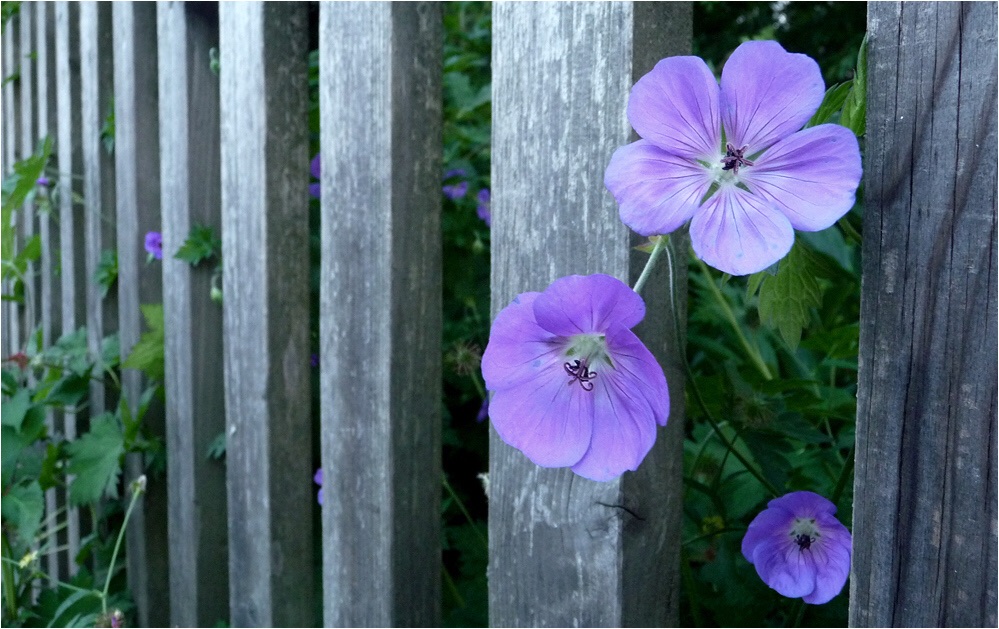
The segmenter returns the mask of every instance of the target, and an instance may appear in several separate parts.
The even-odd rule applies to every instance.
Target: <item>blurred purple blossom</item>
[[[488,397],[484,398],[481,405],[476,418],[476,422],[480,423],[484,421],[488,418],[489,406],[489,402]]]
[[[441,188],[445,196],[455,201],[461,199],[466,195],[469,185],[467,181],[461,181],[453,185],[446,185]]]
[[[312,353],[310,356],[310,367],[316,368],[320,366],[320,361],[318,353]]]
[[[313,178],[320,179],[321,173],[321,153],[317,153],[312,160],[310,166],[310,171]],[[309,193],[314,198],[320,198],[321,192],[321,184],[317,182],[309,184]]]
[[[39,177],[36,181],[36,185],[43,187],[48,187],[50,184],[50,179],[44,175]]]
[[[555,280],[544,292],[523,292],[498,314],[493,323],[488,344],[482,359],[482,373],[490,396],[488,416],[502,440],[524,453],[532,462],[543,467],[570,467],[577,475],[597,481],[613,480],[627,470],[636,470],[656,441],[657,425],[666,425],[669,412],[669,393],[662,367],[631,329],[645,317],[645,304],[641,297],[621,281],[609,275],[599,274],[586,276],[572,275]]]
[[[313,478],[315,484],[320,486],[317,493],[317,500],[318,504],[323,505],[323,470],[320,466],[316,471]]]
[[[808,490],[790,493],[770,501],[767,508],[751,522],[742,543],[742,553],[767,585],[782,595],[792,598],[801,597],[806,604],[824,604],[840,593],[849,575],[852,549],[852,535],[834,516],[836,508],[832,502]]]
[[[484,221],[488,228],[491,226],[491,196],[490,189],[486,188],[482,188],[477,194],[476,196],[478,204],[477,207],[477,214],[480,219]]]
[[[156,231],[150,231],[145,236],[144,247],[148,254],[153,258],[160,260],[162,259],[162,236],[160,232]]]

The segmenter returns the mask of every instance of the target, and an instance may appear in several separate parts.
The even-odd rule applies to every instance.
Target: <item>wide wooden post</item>
[[[441,368],[441,277],[442,11],[439,3],[414,3],[322,3],[320,25],[322,156],[321,376],[323,481],[324,599],[326,626],[440,626]]]
[[[112,8],[109,2],[84,1],[79,6],[80,90],[83,189],[85,212],[85,283],[82,287],[86,295],[88,352],[92,360],[100,363],[103,338],[117,330],[116,291],[110,290],[104,296],[95,279],[103,251],[115,251],[115,211],[114,159],[102,143],[102,130],[113,107],[113,73]],[[89,411],[93,417],[107,410],[106,391],[101,373],[95,373],[91,382]]]
[[[302,626],[314,623],[312,529],[313,502],[309,362],[308,148],[307,5],[303,3],[222,3],[219,8],[221,84],[221,148],[224,324],[229,540],[231,623],[235,626]]]
[[[118,314],[121,361],[126,360],[145,328],[139,305],[162,303],[162,276],[159,264],[149,266],[144,245],[145,233],[160,230],[159,143],[157,71],[156,7],[153,3],[115,3],[113,10],[116,204],[118,255]],[[128,526],[127,564],[129,589],[137,607],[139,624],[143,626],[165,626],[169,624],[169,576],[167,556],[167,480],[163,474],[147,477],[146,492],[137,504]],[[122,369],[122,393],[133,414],[137,412],[143,390],[149,383],[140,370]],[[165,434],[163,405],[154,398],[143,420],[143,433],[162,438]],[[143,473],[147,465],[141,454],[134,453],[127,456],[125,480],[129,483]]]
[[[493,316],[522,291],[540,291],[561,275],[603,272],[633,283],[648,256],[631,250],[636,241],[619,219],[615,203],[602,181],[613,150],[634,138],[625,110],[632,83],[664,56],[690,53],[691,11],[690,3],[559,3],[502,3],[494,5],[493,71],[492,308]],[[659,430],[656,445],[637,472],[628,472],[615,482],[597,483],[577,476],[568,469],[541,469],[492,433],[490,452],[489,578],[491,626],[667,626],[678,622],[684,380],[682,373],[683,340],[675,338],[667,294],[668,272],[663,263],[643,291],[649,310],[638,332],[665,368],[672,400],[668,427]],[[686,243],[679,237],[675,274],[681,323],[685,314]]]
[[[997,339],[997,9],[995,3],[892,3],[871,3],[869,10],[869,53],[863,266],[850,625],[855,626],[996,626],[997,620]]]
[[[165,385],[167,393],[167,435],[169,508],[170,618],[175,626],[212,626],[229,618],[226,489],[226,463],[206,456],[210,445],[225,429],[223,370],[222,305],[211,300],[212,279],[217,259],[195,267],[174,257],[195,224],[210,227],[221,237],[221,210],[219,100],[219,77],[210,69],[209,51],[219,45],[217,3],[157,2],[158,33],[163,259],[163,299],[165,330]]]

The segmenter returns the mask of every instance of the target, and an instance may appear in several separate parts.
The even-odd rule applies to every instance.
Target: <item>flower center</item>
[[[796,518],[789,534],[801,551],[807,550],[822,537],[819,531],[814,518]]]
[[[589,369],[593,365],[602,363],[613,368],[607,349],[605,336],[600,334],[580,334],[572,337],[565,353],[568,360],[563,366],[565,371],[571,378],[568,382],[569,386],[578,382],[583,391],[592,391],[594,387],[593,380],[598,376],[597,372]]]
[[[733,144],[727,142],[726,149],[726,155],[720,160],[724,165],[722,170],[732,170],[734,174],[738,174],[740,166],[753,166],[754,162],[744,157],[745,152],[748,148],[748,145],[737,149]]]

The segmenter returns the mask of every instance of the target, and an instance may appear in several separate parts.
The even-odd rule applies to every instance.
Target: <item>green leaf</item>
[[[114,284],[118,276],[118,259],[116,250],[103,250],[95,273],[94,280],[101,289],[101,297],[106,297],[110,289]]]
[[[124,444],[122,432],[115,417],[109,413],[104,413],[92,420],[89,432],[67,446],[69,457],[68,473],[76,476],[69,488],[70,501],[74,506],[96,501],[105,494],[116,498],[118,480],[121,470],[121,458],[124,453]]]
[[[165,374],[164,361],[165,328],[163,304],[149,304],[140,306],[148,331],[143,333],[122,366],[126,368],[142,370],[149,378],[163,383]]]
[[[866,35],[859,49],[855,76],[852,82],[852,87],[843,107],[840,123],[849,128],[859,137],[865,135],[866,125],[866,78],[868,38]]]
[[[19,538],[23,543],[28,544],[32,541],[40,525],[44,507],[43,491],[37,481],[32,481],[28,484],[19,484],[14,486],[4,496],[2,502],[2,515],[6,522],[4,528],[7,529],[7,523],[12,524],[16,531]]]
[[[211,459],[220,460],[225,457],[227,440],[225,432],[221,432],[212,440],[207,449],[207,458]]]
[[[216,237],[212,227],[196,224],[192,227],[188,237],[178,250],[174,257],[187,262],[195,266],[204,261],[216,256],[220,258],[221,248],[221,241]]]
[[[802,330],[810,318],[811,309],[821,306],[822,293],[817,277],[820,268],[814,256],[802,242],[796,242],[788,255],[780,263],[777,275],[763,279],[759,289],[759,312],[761,320],[771,327],[777,329],[788,346],[795,349],[800,341]]]
[[[19,431],[23,420],[28,410],[31,406],[31,394],[30,390],[25,388],[20,390],[0,407],[0,413],[2,413],[2,425],[11,427],[15,430]]]
[[[8,487],[13,481],[18,461],[24,451],[32,443],[27,437],[19,433],[14,429],[8,426],[3,426],[0,429],[0,460],[2,460],[2,473],[0,473],[3,488]]]
[[[54,386],[50,389],[44,400],[44,404],[49,405],[63,407],[77,407],[89,391],[89,377],[83,376],[71,372],[58,380]]]
[[[852,81],[848,81],[836,85],[828,89],[819,108],[806,125],[806,128],[827,123],[832,119],[835,114],[841,110],[850,92],[852,85]]]

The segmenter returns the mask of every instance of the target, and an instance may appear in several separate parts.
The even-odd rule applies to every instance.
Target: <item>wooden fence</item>
[[[321,601],[327,625],[434,625],[440,623],[441,49],[440,3],[319,3],[322,142],[321,387],[324,490],[321,591],[313,571],[310,397],[309,393],[307,64],[310,12],[305,3],[25,3],[3,34],[4,77],[20,67],[20,78],[3,86],[3,169],[32,152],[39,137],[53,136],[61,202],[53,217],[19,213],[21,234],[43,239],[35,307],[4,306],[3,355],[17,351],[37,325],[47,342],[86,323],[92,351],[114,329],[126,356],[141,334],[140,304],[163,301],[166,321],[166,406],[151,412],[147,426],[165,436],[169,458],[166,484],[151,484],[128,534],[128,576],[142,625],[210,626],[228,616],[233,626],[309,626]],[[862,308],[850,621],[854,625],[996,626],[997,518],[997,12],[995,3],[884,3],[870,5]],[[690,52],[690,3],[501,3],[494,6],[492,313],[515,295],[569,273],[605,272],[633,280],[641,263],[601,181],[610,152],[633,137],[624,111],[631,85],[661,57]],[[684,383],[662,293],[653,292],[641,335],[666,368],[673,400],[670,424],[639,471],[603,485],[528,463],[493,435],[490,456],[490,623],[503,626],[668,625],[677,623]],[[209,224],[224,234],[224,309],[209,301],[210,272],[165,257],[161,266],[143,264],[142,234],[162,226],[164,250],[176,251],[193,223]],[[102,300],[91,280],[102,248],[119,251],[118,291]],[[100,131],[113,97],[116,127],[114,158],[101,148]],[[205,460],[209,441],[224,429],[228,439],[226,468]],[[125,370],[122,383],[131,401],[143,385],[141,373]],[[70,437],[76,420],[68,414],[51,418]],[[220,76],[208,69],[209,49],[220,49]],[[79,517],[71,513],[68,543],[79,543]],[[105,392],[95,384],[90,405],[103,408]],[[74,569],[53,559],[49,572]]]

